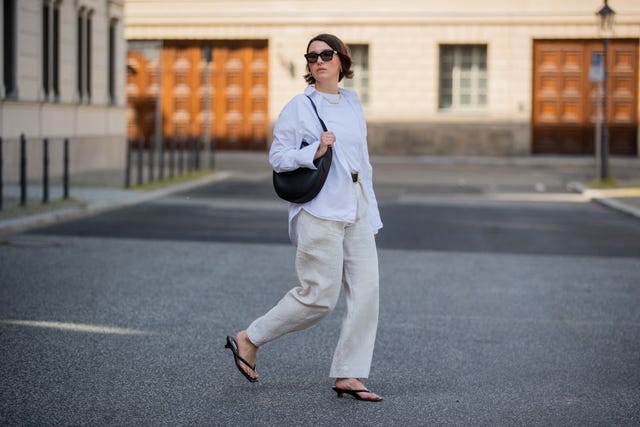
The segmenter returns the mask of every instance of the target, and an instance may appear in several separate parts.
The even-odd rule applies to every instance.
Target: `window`
[[[42,55],[42,87],[45,99],[53,99],[57,101],[59,98],[59,10],[59,3],[56,3],[52,9],[50,0],[44,0],[42,8],[42,45],[41,49]]]
[[[3,72],[4,97],[8,99],[17,99],[16,67],[16,0],[4,0],[3,3]]]
[[[77,82],[78,102],[90,102],[92,93],[92,56],[91,52],[92,42],[92,27],[93,11],[82,8],[78,11],[77,20]]]
[[[368,45],[360,44],[349,45],[352,57],[352,66],[351,68],[354,73],[354,78],[350,79],[343,79],[343,84],[345,88],[355,90],[358,94],[363,105],[367,105],[369,101],[369,50]]]
[[[81,9],[77,17],[77,84],[78,100],[81,104],[84,94],[84,74],[83,70],[84,58],[84,42],[83,44],[84,36],[83,25],[84,17],[83,19],[84,9]]]
[[[49,69],[50,71],[49,57],[50,53],[49,36],[50,7],[49,2],[45,0],[42,9],[42,27],[41,31],[42,35],[42,44],[41,48],[42,56],[42,87],[44,91],[45,98],[48,98],[49,94],[50,86]]]
[[[86,78],[86,89],[87,99],[90,103],[92,92],[92,26],[93,12],[91,11],[87,14],[86,21],[86,30],[85,47],[86,51],[85,56],[86,63],[84,64],[85,68]]]
[[[487,49],[486,45],[440,45],[439,109],[450,110],[459,110],[483,108],[487,103],[487,70],[486,63]]]
[[[108,37],[108,92],[109,102],[112,106],[116,104],[115,75],[115,70],[116,56],[115,52],[116,48],[116,36],[117,20],[114,19],[110,21]]]
[[[53,56],[52,60],[53,64],[53,68],[52,72],[53,80],[52,84],[53,86],[54,100],[57,101],[59,100],[60,92],[59,76],[60,40],[60,6],[58,2],[54,7],[53,14]]]

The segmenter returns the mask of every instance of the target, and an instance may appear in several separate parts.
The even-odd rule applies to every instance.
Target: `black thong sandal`
[[[373,393],[367,389],[356,390],[342,389],[337,387],[333,387],[333,390],[337,393],[337,397],[340,398],[345,394],[351,395],[353,397],[358,400],[374,402],[378,402],[383,400],[383,397],[373,398],[364,398],[359,395],[359,393]]]
[[[234,337],[227,336],[227,342],[224,348],[229,348],[232,352],[234,357],[234,361],[236,366],[240,372],[244,375],[247,380],[251,382],[258,382],[258,379],[251,376],[242,369],[239,363],[242,363],[248,367],[255,372],[255,366],[250,364],[243,358],[239,354],[238,345]]]

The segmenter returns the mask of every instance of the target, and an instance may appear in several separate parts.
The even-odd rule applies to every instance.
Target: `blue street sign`
[[[602,82],[604,79],[604,68],[602,62],[602,55],[599,53],[592,53],[592,61],[589,70],[589,77],[590,81],[597,82]]]

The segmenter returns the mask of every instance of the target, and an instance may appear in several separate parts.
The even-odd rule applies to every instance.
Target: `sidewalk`
[[[109,210],[132,205],[210,183],[226,179],[231,175],[229,171],[216,171],[212,174],[187,181],[168,185],[153,190],[137,189],[129,189],[114,187],[106,180],[107,184],[102,186],[92,181],[89,186],[70,186],[70,200],[62,201],[63,190],[61,186],[50,186],[50,205],[41,204],[42,186],[31,185],[27,187],[28,202],[27,207],[21,208],[16,206],[19,199],[19,187],[15,185],[5,185],[4,191],[5,201],[5,210],[0,211],[0,235],[25,231],[32,228],[92,215]]]
[[[486,176],[488,181],[501,182],[506,186],[516,183],[520,184],[535,177],[541,181],[564,182],[563,189],[581,194],[585,201],[592,201],[640,219],[640,157],[612,157],[609,161],[609,169],[616,181],[615,185],[603,186],[596,184],[593,178],[596,174],[593,157],[555,156],[534,156],[501,158],[479,157],[458,157],[436,156],[414,157],[378,157],[374,156],[370,159],[374,165],[374,176],[380,177],[380,166],[397,165],[413,166],[424,165],[425,173],[430,173],[429,179],[440,178],[435,174],[457,174],[460,182],[467,183],[480,180]],[[394,173],[406,173],[402,168],[396,168]],[[422,183],[426,180],[416,176]]]
[[[217,170],[212,174],[185,182],[170,184],[154,190],[134,189],[123,189],[121,182],[122,173],[109,174],[104,172],[72,179],[70,194],[72,200],[63,203],[57,202],[43,206],[39,200],[43,189],[38,185],[28,187],[27,194],[32,198],[28,208],[9,207],[20,197],[17,185],[4,185],[4,210],[0,212],[0,234],[14,233],[49,224],[90,215],[109,210],[144,202],[176,192],[227,179],[234,175],[239,177],[261,175],[267,177],[270,171],[265,152],[219,152],[216,157]],[[406,165],[412,166],[419,171],[440,168],[451,170],[464,179],[466,171],[473,170],[468,179],[472,180],[480,174],[495,175],[495,179],[507,182],[524,170],[537,170],[542,174],[561,174],[578,178],[567,185],[567,189],[581,194],[586,200],[593,201],[640,219],[640,158],[611,158],[611,169],[619,182],[617,188],[590,188],[586,176],[592,176],[592,159],[581,157],[538,157],[534,156],[510,158],[442,157],[383,157],[373,156],[371,160],[375,170]],[[50,189],[50,200],[62,199],[62,187],[53,185]]]
[[[587,199],[633,216],[640,219],[640,184],[637,184],[622,188],[591,188],[586,184],[577,182],[572,184],[570,187],[571,190],[581,193]]]

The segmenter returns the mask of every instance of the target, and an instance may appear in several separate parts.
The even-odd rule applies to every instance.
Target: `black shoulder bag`
[[[332,161],[332,149],[330,146],[324,155],[314,160],[315,170],[307,168],[299,168],[291,171],[283,172],[273,172],[273,184],[276,192],[279,197],[287,201],[294,203],[305,203],[315,198],[322,188],[326,180]],[[319,120],[324,132],[327,132],[326,125],[320,117],[314,103],[309,96],[308,97]],[[302,141],[301,148],[309,144],[305,141]]]

